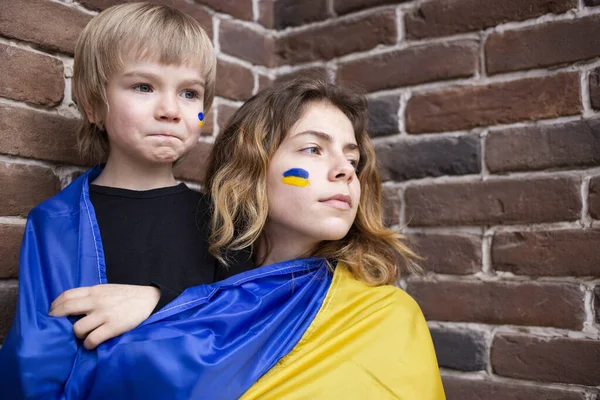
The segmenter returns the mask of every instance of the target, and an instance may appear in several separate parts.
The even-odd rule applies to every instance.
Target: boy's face
[[[361,193],[361,188],[355,168],[359,160],[359,152],[352,124],[345,114],[336,107],[326,102],[314,102],[306,105],[304,114],[290,130],[284,140],[271,159],[268,167],[267,186],[269,206],[269,217],[266,228],[270,239],[274,241],[273,248],[280,246],[289,247],[280,241],[290,241],[295,245],[302,243],[305,251],[322,240],[338,240],[345,236],[355,220]]]
[[[143,61],[125,60],[122,70],[110,78],[107,85],[108,108],[104,121],[110,144],[109,161],[119,159],[143,165],[171,164],[191,149],[197,143],[201,130],[198,124],[198,113],[203,112],[204,81],[198,69],[188,65],[166,65],[151,61]]]

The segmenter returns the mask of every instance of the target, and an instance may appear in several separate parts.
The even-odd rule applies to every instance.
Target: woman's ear
[[[91,123],[95,123],[97,122],[92,109],[89,105],[85,105],[84,107],[85,113],[89,122]]]

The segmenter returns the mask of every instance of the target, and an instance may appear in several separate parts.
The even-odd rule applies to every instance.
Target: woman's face
[[[360,183],[357,178],[356,167],[359,162],[359,151],[351,121],[336,107],[328,102],[319,101],[306,104],[303,115],[290,130],[270,161],[267,179],[267,186],[269,206],[269,216],[265,229],[274,248],[283,245],[289,247],[309,249],[320,241],[341,239],[346,235],[355,220],[361,191]]]

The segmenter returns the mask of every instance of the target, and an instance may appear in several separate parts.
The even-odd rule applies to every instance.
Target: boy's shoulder
[[[29,219],[36,218],[62,217],[71,215],[80,212],[80,204],[82,193],[90,175],[91,174],[95,173],[95,169],[90,169],[71,182],[71,183],[54,196],[42,202],[32,209],[29,214]]]

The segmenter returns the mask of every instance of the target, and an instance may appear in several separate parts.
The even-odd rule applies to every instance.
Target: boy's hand
[[[80,315],[86,315],[74,324],[73,329],[77,338],[84,340],[84,348],[92,349],[107,340],[132,330],[149,317],[160,298],[160,290],[152,286],[144,286],[113,284],[103,284],[87,287],[82,287],[68,290],[64,292],[51,304],[50,315],[57,317]]]

